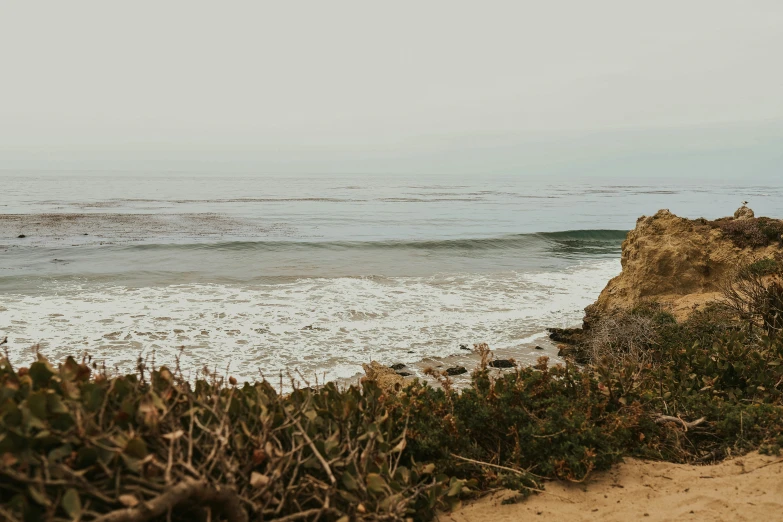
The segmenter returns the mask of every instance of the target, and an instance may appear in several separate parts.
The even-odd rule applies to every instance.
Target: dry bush
[[[602,317],[589,331],[584,343],[587,354],[588,361],[621,364],[630,363],[639,365],[649,362],[651,358],[650,348],[659,344],[660,335],[658,327],[659,323],[652,315],[620,311],[610,316]]]
[[[730,239],[741,248],[749,247],[754,248],[767,246],[771,244],[783,244],[783,221],[762,217],[758,218],[740,219],[726,218],[712,221],[707,223],[714,227],[719,228],[724,235]]]
[[[723,298],[723,304],[748,326],[751,331],[756,327],[761,329],[768,335],[775,335],[783,329],[783,269],[780,260],[762,260],[741,268],[721,283],[720,288]]]
[[[480,362],[478,368],[481,370],[485,370],[492,359],[492,353],[487,343],[477,343],[473,345],[474,349],[473,352],[480,356]]]

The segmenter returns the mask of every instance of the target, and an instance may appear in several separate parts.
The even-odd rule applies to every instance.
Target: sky
[[[0,169],[199,169],[289,172],[564,172],[733,171],[742,167],[757,175],[778,175],[783,161],[783,2],[779,0],[599,0],[435,1],[202,1],[136,0],[132,2],[6,0],[0,9]]]

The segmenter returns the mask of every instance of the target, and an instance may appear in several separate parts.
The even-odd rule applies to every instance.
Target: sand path
[[[588,521],[713,521],[783,521],[783,458],[766,456],[752,453],[709,466],[696,466],[644,461],[629,459],[609,471],[595,474],[587,484],[547,483],[546,493],[533,496],[517,504],[502,505],[500,501],[511,496],[509,492],[501,492],[466,505],[457,511],[440,517],[441,522],[499,522],[529,520]]]

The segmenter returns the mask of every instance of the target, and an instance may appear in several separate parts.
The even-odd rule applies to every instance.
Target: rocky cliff
[[[719,284],[739,267],[761,259],[779,257],[783,251],[783,221],[766,218],[756,218],[750,209],[743,206],[733,217],[710,221],[704,219],[692,220],[679,217],[666,210],[660,210],[655,215],[638,219],[635,229],[630,232],[622,245],[622,273],[609,281],[596,302],[586,309],[585,327],[595,318],[617,309],[630,309],[647,300],[655,300],[665,305],[679,319],[683,319],[692,311],[720,297]]]

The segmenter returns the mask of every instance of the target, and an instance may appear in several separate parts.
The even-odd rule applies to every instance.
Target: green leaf
[[[346,489],[353,491],[357,489],[358,485],[354,477],[348,472],[344,472],[342,475],[342,482]]]
[[[62,499],[61,504],[65,511],[72,520],[77,520],[81,517],[82,507],[78,493],[74,488],[69,488],[65,493]]]
[[[407,467],[403,466],[399,466],[395,473],[394,478],[402,482],[403,484],[408,485],[410,482],[410,471]]]
[[[35,385],[40,386],[46,385],[51,377],[56,373],[45,358],[40,358],[42,359],[30,365],[29,374]]]
[[[63,396],[67,398],[74,399],[80,399],[80,390],[78,382],[68,381],[62,381],[59,383],[62,391]]]
[[[4,434],[0,433],[0,454],[7,453],[11,453],[15,449],[15,445],[13,440],[9,434]]]
[[[60,397],[61,396],[52,393],[47,394],[46,399],[47,405],[50,412],[60,414],[64,413],[68,413],[68,409],[65,405]]]
[[[123,462],[129,471],[139,474],[141,471],[141,465],[138,459],[129,456],[124,454],[119,455],[121,456]]]
[[[60,372],[60,377],[65,381],[69,381],[75,379],[79,373],[79,365],[72,356],[68,356],[65,362],[61,365]]]
[[[0,420],[2,423],[4,428],[17,427],[22,423],[23,417],[22,412],[15,402],[11,401],[6,401],[0,409]]]
[[[28,503],[25,495],[21,494],[17,494],[11,497],[10,501],[2,505],[6,510],[10,510],[12,512],[25,513],[27,510]]]
[[[0,358],[0,374],[13,374],[13,368],[7,358],[3,357],[4,358]]]
[[[94,383],[87,383],[82,385],[82,400],[87,409],[91,411],[96,411],[102,404],[105,391],[98,385]]]
[[[244,436],[240,433],[236,433],[234,436],[234,445],[236,449],[241,450],[245,447],[245,441]]]
[[[376,493],[382,493],[386,487],[386,483],[380,475],[376,473],[368,473],[366,481],[367,485],[367,489],[371,492]]]
[[[145,442],[141,439],[137,438],[133,438],[128,441],[125,448],[125,453],[130,456],[139,459],[143,459],[147,454],[147,446]]]
[[[342,498],[348,502],[352,504],[357,504],[361,501],[358,497],[346,490],[338,489],[337,494]]]
[[[51,503],[47,496],[32,485],[28,485],[28,490],[29,496],[37,503],[42,506],[46,507],[50,506]]]
[[[452,476],[449,489],[446,496],[453,497],[457,496],[461,493],[464,482]]]
[[[153,406],[162,411],[166,411],[166,406],[164,402],[158,394],[153,391],[150,391],[149,396],[151,402]]]
[[[46,393],[43,391],[37,391],[29,394],[26,401],[30,412],[36,417],[40,419],[45,419],[47,415],[47,411],[46,407],[47,403]]]
[[[56,430],[65,431],[71,428],[75,423],[73,417],[69,414],[59,414],[54,416],[51,421],[51,427]]]
[[[85,468],[94,465],[98,459],[98,453],[97,449],[90,447],[82,447],[77,451],[76,466],[79,469]]]
[[[61,460],[70,456],[73,450],[71,444],[67,444],[57,447],[48,453],[48,459],[55,462]]]

